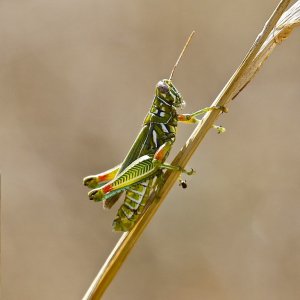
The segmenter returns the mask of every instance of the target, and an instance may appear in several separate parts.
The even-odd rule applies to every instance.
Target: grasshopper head
[[[157,96],[173,106],[177,108],[182,108],[185,104],[184,100],[179,92],[173,84],[171,80],[167,79],[162,79],[164,80],[159,81],[157,85],[156,86],[156,96]]]

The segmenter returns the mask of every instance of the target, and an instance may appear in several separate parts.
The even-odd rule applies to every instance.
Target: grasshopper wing
[[[146,150],[147,140],[149,137],[149,130],[147,126],[143,126],[135,141],[129,151],[120,167],[120,168],[116,176],[119,174],[134,161],[143,155],[147,152]],[[120,194],[115,195],[108,199],[106,199],[103,203],[104,208],[111,208],[117,201],[121,196],[124,193],[120,193]]]

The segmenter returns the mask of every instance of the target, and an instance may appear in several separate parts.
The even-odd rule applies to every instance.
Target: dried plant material
[[[270,54],[274,47],[280,43],[289,36],[290,32],[299,24],[300,8],[300,0],[287,11],[286,10],[291,0],[282,0],[277,7],[259,35],[240,66],[225,86],[211,106],[227,106],[251,80],[262,64]],[[166,181],[158,196],[154,192],[151,196],[152,203],[133,229],[129,232],[123,234],[96,277],[89,288],[83,300],[92,299],[100,299],[129,253],[163,201],[172,187],[178,179],[179,172],[166,172]],[[209,130],[220,115],[219,111],[214,110],[205,114],[202,122],[198,125],[185,145],[173,160],[172,164],[184,167],[187,163]]]
[[[300,1],[297,1],[294,5],[289,8],[281,17],[269,35],[251,64],[245,73],[239,85],[234,92],[234,99],[239,93],[252,79],[256,73],[262,65],[270,55],[276,46],[280,44],[289,37],[294,28],[300,26]]]

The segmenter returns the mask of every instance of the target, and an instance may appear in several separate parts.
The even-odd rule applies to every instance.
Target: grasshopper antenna
[[[195,33],[195,31],[192,31],[192,32],[189,37],[180,54],[171,72],[169,79],[170,80],[172,79],[174,72],[178,64],[181,59],[181,58],[190,42],[192,38]]]

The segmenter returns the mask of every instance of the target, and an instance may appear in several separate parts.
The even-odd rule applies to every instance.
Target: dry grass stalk
[[[272,52],[277,45],[281,44],[281,42],[288,38],[293,29],[300,26],[300,1],[298,1],[286,11],[283,14],[270,34],[257,54],[242,78],[241,78],[240,83],[236,88],[234,92],[234,98],[238,95],[241,90],[250,82],[256,73]]]
[[[277,7],[259,35],[240,66],[236,71],[211,106],[227,106],[251,80],[275,47],[277,45],[287,38],[293,29],[300,24],[300,0],[295,3],[287,12],[286,10],[291,0],[282,0]],[[100,299],[138,239],[152,218],[162,202],[166,197],[171,188],[178,179],[179,172],[166,172],[166,181],[160,192],[158,197],[154,192],[150,197],[152,203],[136,225],[129,233],[124,233],[109,256],[83,298],[83,300],[92,299]],[[220,114],[221,113],[215,110],[205,115],[202,122],[196,128],[184,146],[174,159],[172,164],[185,167],[190,158],[201,142]]]

